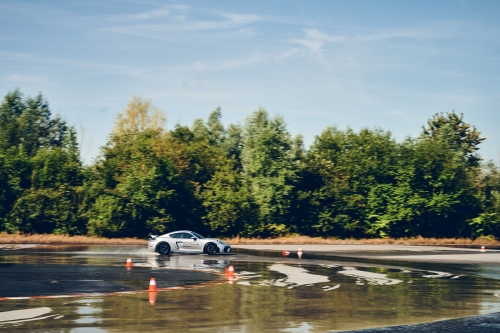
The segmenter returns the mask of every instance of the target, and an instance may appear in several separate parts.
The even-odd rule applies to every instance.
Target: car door
[[[172,238],[171,243],[174,246],[171,246],[172,253],[173,252],[177,252],[184,251],[182,245],[184,241],[183,236],[184,233],[180,232],[176,232],[169,235],[170,238]]]
[[[183,251],[188,252],[199,252],[201,251],[201,247],[200,240],[196,238],[197,239],[193,239],[194,236],[190,233],[184,232],[186,233],[182,233],[181,237],[182,238],[178,240],[183,242],[179,244]]]

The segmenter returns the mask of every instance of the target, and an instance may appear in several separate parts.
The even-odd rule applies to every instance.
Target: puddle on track
[[[0,252],[0,264],[3,268],[31,265],[31,279],[37,280],[36,270],[55,265],[87,265],[104,266],[118,271],[125,270],[124,264],[127,256],[133,257],[134,270],[155,273],[157,281],[169,270],[178,269],[220,274],[231,263],[237,274],[234,280],[202,288],[119,295],[89,296],[78,298],[18,299],[0,301],[0,331],[17,332],[135,332],[140,331],[215,332],[323,332],[423,322],[500,311],[500,281],[478,276],[447,271],[445,265],[439,270],[413,269],[411,265],[401,268],[347,264],[343,262],[254,257],[246,255],[223,256],[185,255],[166,257],[150,255],[138,247],[64,247],[60,246]]]

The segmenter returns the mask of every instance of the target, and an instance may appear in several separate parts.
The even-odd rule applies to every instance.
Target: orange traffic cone
[[[127,257],[126,266],[127,268],[131,268],[133,267],[132,260],[130,257],[128,259]]]
[[[481,250],[479,251],[483,252],[486,252],[485,247],[486,246],[481,246]]]
[[[300,258],[301,258],[303,253],[301,249],[302,248],[299,248],[297,254],[299,259]]]
[[[283,256],[287,256],[291,253],[289,251],[285,250],[283,250],[282,253]]]
[[[230,277],[234,276],[234,267],[232,265],[228,265],[230,266],[226,269],[226,275]]]
[[[151,278],[150,281],[148,292],[157,292],[157,289],[156,282],[155,278]]]
[[[154,305],[156,301],[157,293],[156,291],[152,292],[149,292],[149,301],[150,305]]]

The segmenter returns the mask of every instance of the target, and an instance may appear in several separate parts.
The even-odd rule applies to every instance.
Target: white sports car
[[[231,249],[230,245],[214,238],[206,238],[192,231],[186,230],[181,230],[168,233],[160,236],[156,235],[151,235],[148,240],[148,251],[152,252],[156,252],[162,255],[167,255],[171,253],[205,253],[211,255],[219,253],[229,253]]]

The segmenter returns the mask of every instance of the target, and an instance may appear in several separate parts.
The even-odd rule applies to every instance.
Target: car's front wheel
[[[215,255],[218,251],[217,252],[217,247],[216,245],[212,243],[208,243],[205,247],[205,248],[204,252],[209,255]]]
[[[168,255],[170,252],[170,248],[169,244],[165,243],[162,243],[157,246],[157,252],[161,255]]]

